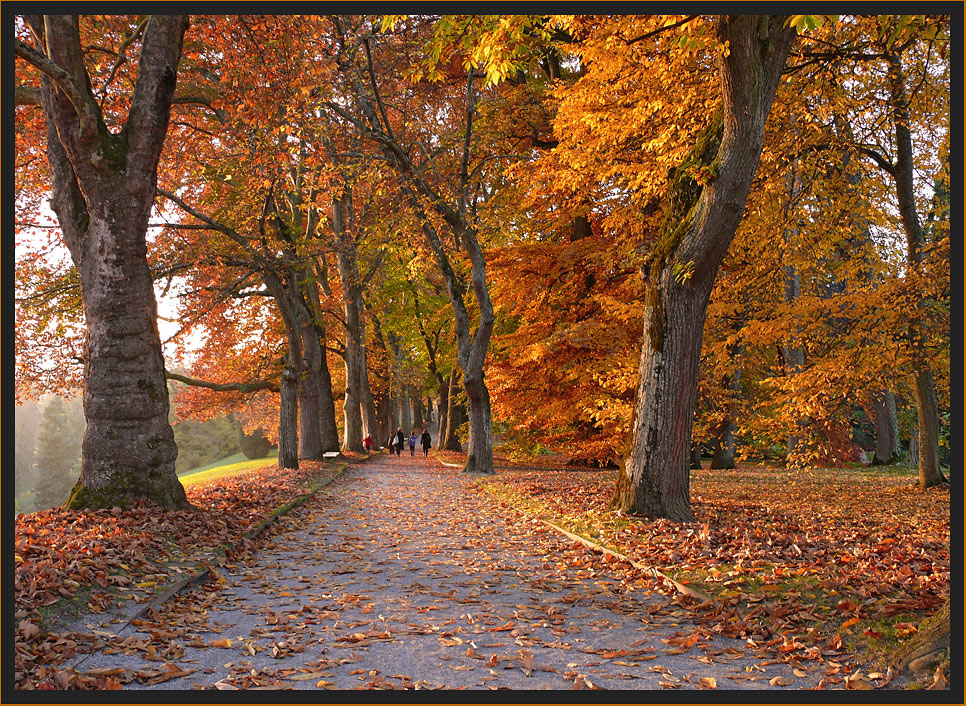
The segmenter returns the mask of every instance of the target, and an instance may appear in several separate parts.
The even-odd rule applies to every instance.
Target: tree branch
[[[218,391],[237,391],[246,394],[250,394],[262,390],[267,390],[275,392],[279,392],[279,384],[267,381],[258,381],[246,383],[215,383],[196,379],[181,375],[165,370],[165,378],[171,380],[181,382],[190,386],[201,387]]]
[[[867,147],[861,146],[857,146],[858,151],[872,159],[882,170],[895,178],[896,170],[894,165],[885,157],[877,151]]]
[[[22,42],[18,39],[14,39],[15,54],[29,63],[48,76],[51,80],[67,97],[70,101],[80,122],[82,134],[86,137],[96,136],[98,132],[97,126],[98,122],[91,97],[77,85],[69,72],[56,64],[40,51]]]

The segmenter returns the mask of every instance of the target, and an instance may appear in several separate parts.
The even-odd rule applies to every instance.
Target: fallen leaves
[[[714,596],[722,605],[696,607],[701,622],[721,635],[753,640],[755,645],[797,661],[840,656],[849,646],[842,635],[879,640],[883,633],[862,622],[902,615],[915,618],[895,624],[897,638],[914,633],[915,622],[941,605],[950,591],[949,488],[920,490],[906,478],[877,475],[872,471],[841,472],[836,469],[805,471],[758,467],[692,474],[692,506],[698,523],[692,524],[633,517],[630,522],[605,510],[615,483],[614,472],[530,467],[517,470],[501,459],[508,469],[481,486],[505,503],[590,537],[646,565],[653,566]],[[640,573],[568,547],[568,559],[590,571],[608,569],[638,580]],[[680,654],[688,648],[684,644],[670,645],[669,654]]]
[[[15,527],[16,566],[14,580],[17,625],[15,659],[16,689],[40,688],[44,684],[66,689],[51,676],[62,673],[51,667],[70,657],[57,634],[41,629],[38,608],[54,605],[62,600],[75,601],[87,590],[93,588],[86,600],[87,610],[100,613],[117,601],[144,602],[171,582],[184,576],[175,569],[190,564],[216,547],[234,542],[237,554],[252,550],[253,542],[242,535],[268,519],[272,510],[304,492],[304,488],[315,479],[332,474],[331,466],[306,461],[299,470],[269,468],[187,488],[188,499],[198,510],[177,511],[165,510],[146,502],[127,510],[72,511],[59,508],[17,515]],[[64,677],[72,688],[83,688],[86,683],[68,675]],[[95,688],[108,688],[101,679],[91,681]]]

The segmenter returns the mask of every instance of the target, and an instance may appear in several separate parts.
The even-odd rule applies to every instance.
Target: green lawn
[[[277,460],[277,451],[273,451],[271,456],[260,459],[248,459],[241,452],[206,465],[194,468],[180,475],[179,478],[185,487],[239,474],[248,471],[272,465]]]

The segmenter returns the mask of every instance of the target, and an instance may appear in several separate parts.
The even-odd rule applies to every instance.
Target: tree
[[[721,112],[704,131],[686,161],[673,174],[662,233],[646,260],[645,328],[630,443],[621,468],[613,503],[622,511],[681,521],[693,521],[690,505],[688,460],[698,360],[707,303],[719,266],[735,234],[762,149],[765,122],[796,31],[782,16],[725,16],[715,22],[716,39],[730,48],[718,61],[722,100]]]
[[[136,83],[130,95],[103,85],[104,96],[95,96],[80,38],[79,16],[50,15],[25,17],[33,36],[33,46],[15,38],[15,54],[41,72],[41,100],[47,128],[47,155],[53,190],[51,201],[80,280],[86,324],[84,409],[87,421],[81,475],[67,503],[73,508],[127,506],[144,497],[167,507],[182,508],[190,506],[175,473],[177,450],[168,420],[168,396],[156,319],[157,308],[146,256],[146,231],[153,202],[158,162],[166,132],[187,17],[182,15],[155,15],[129,30],[128,45],[141,35]],[[100,103],[111,92],[112,108],[129,101],[126,118],[105,113]]]
[[[389,117],[378,85],[380,78],[375,68],[371,35],[363,28],[359,37],[352,37],[354,23],[347,17],[334,18],[341,44],[340,69],[345,78],[345,90],[352,97],[355,113],[351,113],[335,101],[326,101],[325,108],[360,130],[366,139],[378,146],[384,158],[398,175],[403,195],[420,219],[422,231],[444,277],[456,321],[458,360],[468,401],[470,424],[470,442],[463,473],[493,474],[490,396],[484,381],[484,364],[494,323],[493,309],[485,273],[486,263],[472,218],[472,205],[469,201],[471,184],[469,164],[473,142],[473,121],[476,109],[476,92],[474,81],[479,77],[471,67],[466,74],[463,134],[459,149],[458,167],[449,185],[449,196],[430,182],[436,160],[423,152],[421,156],[429,163],[421,164],[415,158],[417,144],[405,145],[397,136]],[[466,301],[466,284],[455,268],[438,229],[440,221],[451,233],[454,240],[465,253],[470,263],[470,283],[480,318],[474,331]]]
[[[907,80],[903,65],[903,51],[900,45],[891,44],[887,38],[881,45],[888,68],[887,75],[892,124],[894,128],[895,158],[891,161],[870,149],[867,153],[874,156],[875,162],[893,178],[903,227],[906,237],[906,251],[909,270],[920,273],[926,260],[924,252],[926,240],[916,202],[914,173],[915,161],[911,135]],[[929,487],[947,481],[939,469],[939,421],[938,404],[932,371],[930,367],[919,316],[914,315],[908,322],[907,336],[912,355],[919,434],[919,482],[922,487]],[[924,307],[926,301],[919,301],[916,308]]]

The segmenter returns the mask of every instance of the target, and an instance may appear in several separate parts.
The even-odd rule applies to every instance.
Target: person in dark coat
[[[396,441],[395,446],[395,452],[397,456],[401,455],[402,450],[405,442],[405,437],[400,426],[397,430],[395,437]]]
[[[428,452],[432,445],[431,436],[427,429],[424,428],[421,437],[421,442],[424,454],[424,456],[428,456]]]

